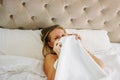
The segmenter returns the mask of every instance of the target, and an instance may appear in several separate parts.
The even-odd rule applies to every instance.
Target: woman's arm
[[[88,53],[95,61],[101,68],[104,68],[104,62],[100,59],[94,55],[84,47],[84,45],[83,45],[81,37],[78,35],[76,35],[76,38],[78,38],[82,44],[85,50],[88,52]]]
[[[45,57],[44,66],[44,70],[46,74],[48,79],[46,80],[54,80],[55,75],[56,71],[54,67],[54,64],[58,57],[56,57],[58,56],[53,54],[49,54]]]
[[[101,68],[104,68],[104,62],[100,59],[94,55],[86,49],[86,50],[88,53],[95,61]]]

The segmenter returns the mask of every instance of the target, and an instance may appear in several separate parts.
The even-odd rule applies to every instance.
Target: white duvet
[[[78,41],[73,38],[74,39],[70,39],[73,37],[70,37],[66,40],[65,41],[63,37],[63,42],[67,44],[63,45],[62,51],[59,59],[58,60],[58,64],[56,73],[55,80],[120,80],[120,45],[116,46],[116,45],[111,48],[111,49],[106,51],[96,52],[96,54],[95,55],[102,59],[104,62],[106,66],[104,70],[104,71],[89,57],[90,56],[86,54],[82,48],[81,44],[78,44]],[[6,55],[0,55],[0,80],[47,80],[47,78],[44,73],[43,68],[43,62],[42,60],[38,60],[31,58],[22,57],[18,56]],[[80,53],[76,53],[78,48],[79,48],[81,52]],[[70,45],[66,47],[65,45]],[[74,50],[72,49],[77,48]],[[70,41],[73,40],[73,42]],[[2,54],[1,52],[0,54]]]
[[[68,36],[70,37],[65,37],[60,41],[63,43],[62,46],[60,56],[58,60],[57,68],[56,71],[55,80],[120,80],[119,76],[120,68],[120,57],[119,55],[113,56],[109,56],[103,55],[105,56],[100,56],[104,61],[106,65],[105,70],[101,69],[98,64],[95,63],[95,62],[88,54],[84,49],[79,40],[76,40],[74,36]],[[115,60],[111,61],[113,58],[111,57],[114,57],[114,59]],[[108,58],[112,58],[111,60]]]
[[[0,55],[0,80],[46,80],[46,76],[45,75],[42,67],[43,61],[38,60],[30,58],[22,57],[15,56],[5,55]]]

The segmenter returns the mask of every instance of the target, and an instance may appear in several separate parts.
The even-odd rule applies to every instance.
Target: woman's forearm
[[[95,61],[101,68],[104,68],[104,62],[100,59],[94,55],[84,47],[84,44],[83,46],[84,48],[88,53]],[[81,43],[82,43],[82,42],[81,41]]]
[[[102,60],[95,56],[91,53],[88,51],[88,53],[95,61],[101,68],[104,68],[104,62]]]

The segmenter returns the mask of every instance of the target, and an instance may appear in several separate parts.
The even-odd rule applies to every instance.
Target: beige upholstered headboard
[[[108,35],[109,35],[112,42],[120,42],[120,0],[0,0],[0,27],[7,28],[13,28],[30,29],[34,29],[43,28],[54,24],[58,24],[66,28],[88,29],[104,29],[108,31],[109,32]]]

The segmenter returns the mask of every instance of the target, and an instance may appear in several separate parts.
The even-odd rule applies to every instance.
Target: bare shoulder
[[[46,60],[51,60],[49,61],[53,60],[56,60],[58,58],[57,55],[52,54],[48,54],[45,59]]]

